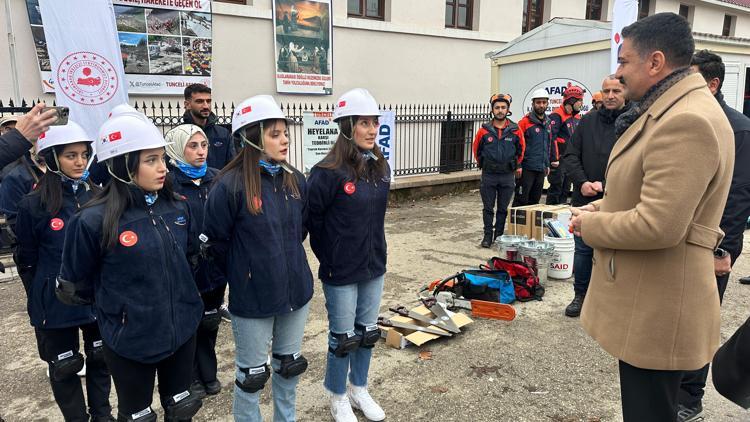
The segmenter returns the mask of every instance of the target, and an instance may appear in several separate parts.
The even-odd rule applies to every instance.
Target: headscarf
[[[170,159],[170,163],[181,171],[190,178],[195,179],[205,176],[207,165],[206,161],[201,167],[196,167],[186,162],[184,154],[185,148],[192,136],[199,132],[207,141],[208,138],[200,127],[192,124],[184,124],[176,127],[169,131],[165,136],[165,140],[167,141],[166,152]]]

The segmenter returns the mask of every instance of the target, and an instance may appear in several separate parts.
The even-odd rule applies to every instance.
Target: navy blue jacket
[[[262,170],[260,202],[262,213],[254,216],[248,211],[243,178],[239,170],[233,170],[214,183],[206,203],[203,233],[214,250],[213,254],[224,269],[230,288],[229,307],[231,314],[246,318],[263,318],[285,314],[301,308],[311,299],[313,291],[312,275],[302,243],[306,235],[305,224],[307,189],[303,174],[295,171],[301,196],[294,195],[283,188],[283,174],[272,176]]]
[[[196,251],[197,245],[192,241],[191,226],[194,222],[187,203],[178,199],[160,198],[150,207],[146,205],[142,190],[131,188],[133,203],[125,210],[118,223],[118,241],[112,250],[101,248],[102,227],[105,204],[100,204],[82,209],[70,222],[66,233],[60,279],[75,283],[77,296],[94,301],[99,328],[105,344],[120,356],[143,363],[155,363],[171,355],[194,335],[203,313],[203,304],[193,277],[187,254]]]
[[[4,135],[0,136],[0,170],[19,158],[28,153],[32,145],[17,129],[13,129]]]
[[[220,170],[229,162],[233,159],[235,152],[230,131],[224,127],[217,124],[218,120],[217,116],[212,112],[207,119],[205,126],[197,125],[189,109],[183,116],[183,122],[186,124],[193,124],[201,127],[208,138],[209,146],[207,161],[208,167],[214,168]]]
[[[515,171],[521,161],[524,151],[524,141],[517,124],[509,120],[507,120],[505,125],[501,132],[490,122],[482,125],[478,131],[475,137],[472,148],[479,168],[486,173],[509,173]]]
[[[390,185],[390,170],[386,171],[387,176],[377,180],[361,179],[354,181],[344,171],[327,169],[316,166],[311,170],[308,182],[309,188],[309,213],[308,224],[311,246],[320,263],[318,275],[323,282],[332,285],[345,285],[370,280],[386,273],[387,247],[384,229],[384,221]]]
[[[0,185],[0,213],[5,214],[7,220],[11,222],[15,219],[18,205],[21,200],[24,196],[32,191],[39,179],[43,174],[36,166],[27,154],[17,166],[5,177]]]
[[[204,209],[212,182],[219,171],[209,167],[206,172],[205,176],[200,179],[200,186],[196,185],[191,178],[187,176],[179,169],[171,167],[169,175],[175,192],[179,194],[189,203],[193,219],[195,220],[198,227],[202,226],[204,219]],[[225,285],[226,279],[223,271],[218,268],[216,264],[205,259],[201,259],[195,273],[195,278],[198,288],[201,293],[209,292]],[[199,242],[196,236],[195,242]]]
[[[91,193],[81,184],[74,194],[70,182],[63,182],[63,204],[57,215],[50,215],[41,204],[41,197],[38,190],[25,196],[18,205],[18,212],[16,226],[16,233],[18,241],[17,256],[17,266],[27,293],[27,309],[32,327],[48,329],[72,327],[91,323],[95,321],[94,309],[91,305],[71,306],[63,304],[55,297],[55,281],[61,265],[64,237],[69,225],[70,220],[81,206],[90,199]]]
[[[750,160],[750,119],[727,105],[723,98],[723,94],[719,92],[715,95],[729,121],[734,133],[735,155],[735,165],[731,184],[726,204],[720,224],[721,229],[726,233],[721,243],[720,247],[732,253],[732,260],[737,259],[742,249],[743,235],[750,212],[750,168],[748,164]]]
[[[521,165],[524,170],[529,170],[542,172],[550,167],[551,138],[550,121],[547,117],[542,121],[532,112],[522,118],[518,124],[525,142],[525,148]]]
[[[567,113],[563,105],[548,115],[551,137],[553,141],[551,149],[551,161],[559,161],[565,154],[568,143],[572,137],[581,119],[581,114],[571,115]]]

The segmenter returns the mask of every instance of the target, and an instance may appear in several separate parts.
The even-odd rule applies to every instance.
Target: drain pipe
[[[13,91],[13,96],[14,104],[16,107],[20,106],[21,101],[17,65],[15,46],[15,38],[12,21],[10,0],[5,0],[5,9],[7,32],[9,50],[10,66]]]

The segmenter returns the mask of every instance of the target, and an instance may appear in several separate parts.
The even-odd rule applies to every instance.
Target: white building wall
[[[334,91],[332,96],[278,95],[275,88],[274,47],[270,0],[254,0],[252,6],[214,2],[213,43],[213,77],[214,99],[229,104],[260,93],[272,94],[281,102],[333,103],[338,95],[353,87],[367,87],[381,103],[441,103],[484,102],[490,82],[490,69],[484,57],[485,53],[520,35],[521,19],[521,0],[508,1],[478,0],[475,9],[475,30],[445,29],[444,24],[445,0],[386,0],[386,22],[346,17],[346,1],[334,1],[333,60]],[[39,73],[24,0],[11,0],[13,28],[15,37],[21,96],[26,99],[51,98],[42,93]],[[13,95],[10,73],[5,71],[0,81],[0,98],[5,102]],[[175,97],[131,96],[131,101],[179,100]],[[0,62],[8,63],[10,59],[6,41],[0,44]],[[0,8],[0,31],[4,37],[7,32],[4,6]]]

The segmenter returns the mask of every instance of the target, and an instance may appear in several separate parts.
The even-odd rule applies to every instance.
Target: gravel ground
[[[393,349],[380,342],[376,347],[371,369],[370,390],[386,411],[389,421],[621,421],[617,361],[606,354],[581,329],[578,320],[565,317],[562,312],[573,296],[571,281],[549,281],[543,302],[516,304],[517,318],[511,322],[478,319],[455,338],[435,340],[419,348]],[[382,305],[385,311],[389,305],[415,303],[416,291],[425,283],[477,264],[490,257],[490,252],[478,246],[481,236],[481,203],[477,191],[394,205],[389,209],[386,224],[390,259]],[[44,364],[37,355],[33,331],[28,324],[23,289],[18,281],[0,284],[0,330],[5,333],[0,341],[0,368],[0,416],[7,421],[62,421],[47,383]],[[303,421],[331,421],[322,384],[327,337],[327,322],[321,288],[316,288],[302,350],[311,363],[298,388],[298,420]],[[722,308],[722,339],[727,339],[750,314],[750,287],[737,284],[736,277],[750,274],[750,260],[743,256],[737,263]],[[718,395],[709,381],[704,404],[707,421],[749,421],[750,414]],[[219,395],[206,400],[195,421],[231,421],[232,388],[226,388]],[[229,325],[223,323],[217,347],[221,381],[226,387],[233,384],[233,341]],[[272,405],[268,386],[262,395],[262,414],[271,421]],[[419,351],[432,351],[432,360],[419,360]],[[312,253],[307,252],[314,271],[318,265]],[[154,408],[160,407],[155,397]],[[116,402],[113,388],[112,401]]]

